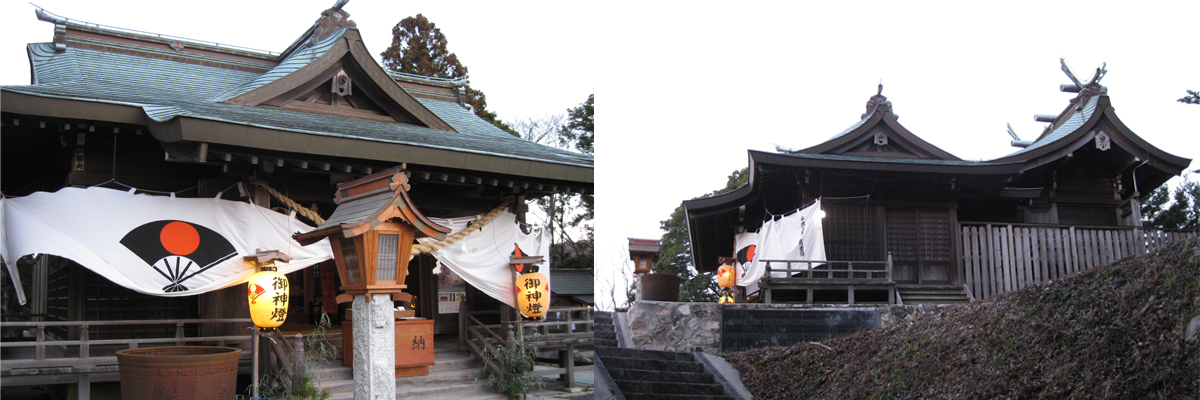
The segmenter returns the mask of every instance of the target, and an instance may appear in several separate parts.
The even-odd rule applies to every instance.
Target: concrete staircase
[[[897,294],[905,305],[913,305],[926,304],[930,305],[961,304],[970,302],[970,299],[964,288],[960,286],[897,286]]]
[[[447,349],[439,349],[435,351],[435,364],[430,367],[430,374],[426,376],[396,378],[396,399],[431,399],[462,400],[507,399],[504,395],[490,391],[486,386],[486,374],[481,364],[468,353],[455,348]],[[341,366],[341,360],[333,360],[315,374],[318,386],[329,390],[333,395],[330,400],[353,399],[354,383],[352,369]]]
[[[609,376],[617,388],[610,388],[614,399],[639,400],[697,399],[702,400],[736,400],[733,396],[727,395],[723,386],[715,380],[695,354],[621,348],[617,347],[612,313],[596,311],[595,316],[595,354],[604,371],[599,374]],[[605,398],[598,391],[597,398]]]
[[[595,347],[619,347],[613,321],[614,316],[612,312],[596,311],[594,317],[594,341]]]
[[[626,400],[693,399],[720,400],[735,400],[733,396],[726,395],[724,389],[705,369],[702,363],[696,360],[694,354],[646,350],[627,349],[611,347],[597,347],[596,354],[601,357],[609,374],[620,389]]]

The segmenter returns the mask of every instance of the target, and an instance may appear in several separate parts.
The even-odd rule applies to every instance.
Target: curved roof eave
[[[708,210],[724,206],[728,208],[745,204],[755,192],[757,185],[756,167],[761,164],[767,164],[791,167],[802,167],[848,170],[883,170],[898,172],[954,174],[965,175],[1006,175],[1020,172],[1023,164],[1019,162],[1008,162],[1004,163],[940,160],[901,159],[843,156],[827,156],[827,158],[809,158],[820,155],[798,154],[779,154],[753,150],[749,150],[750,176],[747,185],[730,192],[714,196],[682,201],[686,212]]]
[[[882,113],[877,110],[872,110],[870,114],[861,119],[842,132],[819,144],[803,149],[795,151],[794,153],[821,153],[845,144],[854,140],[864,132],[875,126],[882,117]]]
[[[1020,162],[981,162],[957,160],[941,160],[894,158],[805,154],[781,154],[750,150],[750,157],[752,161],[751,165],[762,164],[770,164],[794,167],[829,168],[858,170],[879,170],[881,165],[886,165],[889,171],[923,173],[966,174],[973,175],[994,175],[1018,172],[1020,166]]]
[[[1107,96],[1098,96],[1094,104],[1090,102],[1085,107],[1093,107],[1087,118],[1069,132],[1057,135],[1053,132],[1064,127],[1059,127],[1047,134],[1042,135],[1030,146],[1007,155],[988,161],[992,162],[1026,162],[1045,155],[1055,153],[1070,145],[1097,125],[1105,112],[1095,112],[1108,108]],[[1083,114],[1075,114],[1081,116]],[[1043,142],[1040,140],[1048,140]]]
[[[859,140],[866,135],[879,124],[882,123],[886,125],[908,142],[916,146],[919,150],[939,159],[946,160],[961,160],[961,159],[920,138],[898,122],[894,114],[888,109],[877,109],[872,110],[869,114],[846,130],[840,133],[823,143],[789,153],[824,153],[852,143]]]
[[[328,133],[305,131],[184,115],[174,115],[160,122],[151,114],[156,107],[143,104],[49,95],[23,92],[17,87],[3,87],[5,99],[0,105],[5,112],[61,118],[80,119],[146,125],[159,140],[170,142],[183,140],[255,147],[291,152],[340,157],[349,157],[391,162],[406,162],[417,164],[586,183],[594,183],[594,166],[589,164],[547,160],[454,148],[340,136]]]
[[[1172,167],[1178,167],[1173,173],[1178,174],[1189,166],[1192,160],[1187,158],[1177,156],[1169,153],[1153,145],[1139,136],[1133,133],[1116,115],[1115,111],[1111,106],[1104,110],[1104,115],[1112,126],[1122,134],[1127,139],[1139,146],[1146,154],[1152,158],[1158,158]]]
[[[1141,154],[1152,160],[1157,158],[1161,163],[1150,163],[1155,167],[1172,174],[1177,174],[1188,166],[1192,160],[1168,153],[1144,140],[1125,125],[1116,114],[1107,95],[1098,96],[1095,107],[1088,119],[1070,132],[1052,139],[1052,141],[1027,151],[1019,151],[987,162],[1021,163],[1025,164],[1032,162],[1037,165],[1046,164],[1045,160],[1037,162],[1039,158],[1064,154],[1075,150],[1087,144],[1090,135],[1101,120],[1105,120],[1113,127],[1117,134],[1136,145],[1137,149],[1125,149],[1133,154]],[[1120,146],[1122,141],[1113,141],[1116,145]]]

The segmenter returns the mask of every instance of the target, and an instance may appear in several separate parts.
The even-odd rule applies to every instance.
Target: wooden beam
[[[220,161],[229,162],[233,162],[233,155],[229,153],[225,152],[217,151],[209,151],[210,154],[215,157]]]
[[[259,163],[259,158],[258,156],[248,155],[236,155],[237,158],[247,162],[253,165],[258,165]]]

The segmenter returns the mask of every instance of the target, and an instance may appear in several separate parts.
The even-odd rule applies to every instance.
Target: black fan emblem
[[[144,224],[130,231],[119,242],[130,250],[171,283],[163,288],[164,292],[179,292],[188,290],[183,282],[200,273],[237,255],[237,251],[231,243],[218,233],[201,225],[175,220],[162,220]]]

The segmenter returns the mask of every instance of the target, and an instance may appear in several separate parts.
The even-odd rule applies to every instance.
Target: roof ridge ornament
[[[311,44],[315,44],[323,39],[335,31],[342,28],[356,28],[356,23],[349,20],[350,14],[342,9],[350,0],[338,0],[332,8],[322,11],[321,16],[317,21],[315,34],[310,41]]]
[[[863,119],[872,114],[872,112],[881,107],[885,107],[890,111],[892,106],[891,102],[887,100],[887,97],[882,95],[883,86],[880,80],[878,87],[877,94],[871,97],[866,104],[866,110],[859,119]]]
[[[1073,73],[1065,61],[1065,58],[1060,57],[1061,68],[1063,71],[1074,84],[1068,84],[1060,85],[1060,91],[1072,93],[1080,93],[1080,96],[1107,95],[1107,88],[1099,83],[1102,78],[1107,74],[1106,62],[1102,63],[1101,67],[1097,68],[1092,78],[1086,83],[1081,82]]]

